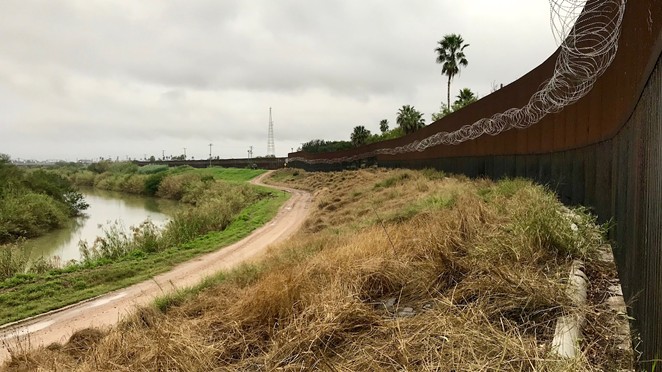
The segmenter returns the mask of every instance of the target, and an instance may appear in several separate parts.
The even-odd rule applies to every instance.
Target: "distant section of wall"
[[[524,130],[511,130],[494,137],[484,136],[457,145],[432,147],[422,152],[413,152],[396,155],[376,155],[353,162],[329,164],[312,164],[302,161],[291,161],[290,165],[312,170],[332,170],[374,165],[392,167],[433,168],[480,177],[522,176],[550,185],[566,203],[590,206],[602,221],[612,220],[616,223],[610,237],[615,241],[614,250],[626,299],[632,306],[633,328],[639,332],[642,341],[638,348],[644,361],[662,357],[662,61],[662,0],[630,0],[627,5],[618,53],[611,66],[587,96],[558,113],[548,115],[537,124]],[[329,160],[370,153],[380,148],[402,146],[415,140],[420,140],[441,131],[451,131],[510,108],[523,106],[535,90],[550,76],[557,54],[517,81],[467,107],[409,136],[338,153],[312,154],[299,152],[290,154],[290,158]]]
[[[152,164],[167,165],[171,167],[186,165],[196,168],[205,168],[211,166],[217,166],[229,168],[247,168],[270,169],[268,170],[282,168],[285,166],[287,158],[242,158],[238,159],[227,159],[197,160],[174,160],[162,161],[158,160],[153,162],[145,161],[137,161],[133,162],[141,166]]]

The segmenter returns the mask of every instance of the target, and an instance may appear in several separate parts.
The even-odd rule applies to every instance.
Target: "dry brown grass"
[[[600,370],[605,367],[593,355],[570,361],[556,361],[549,350],[555,320],[562,314],[576,311],[566,296],[563,282],[572,258],[590,259],[601,242],[599,230],[581,210],[570,215],[550,193],[525,181],[504,181],[499,183],[452,178],[433,172],[365,170],[335,173],[280,173],[275,180],[316,192],[316,205],[303,231],[285,243],[272,248],[269,256],[259,264],[239,268],[220,283],[162,311],[146,307],[93,342],[72,340],[66,345],[15,356],[8,370],[171,370],[337,370],[539,371]]]

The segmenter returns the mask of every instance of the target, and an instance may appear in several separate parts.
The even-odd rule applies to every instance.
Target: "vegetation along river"
[[[109,229],[113,225],[122,226],[128,234],[130,226],[136,226],[149,218],[156,226],[163,226],[168,220],[170,215],[174,214],[179,208],[179,203],[169,200],[128,194],[89,188],[81,188],[81,192],[89,206],[82,216],[72,221],[68,226],[27,242],[24,247],[29,250],[32,261],[41,256],[45,258],[56,256],[64,263],[73,260],[80,260],[79,242],[84,239],[91,245],[98,236],[103,236],[105,230]]]

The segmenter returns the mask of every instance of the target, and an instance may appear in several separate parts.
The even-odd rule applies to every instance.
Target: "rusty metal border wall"
[[[286,162],[286,158],[280,157],[268,158],[251,158],[223,159],[212,159],[211,162],[207,159],[197,160],[157,160],[153,162],[147,161],[135,161],[134,163],[140,166],[153,164],[162,165],[167,165],[171,167],[188,165],[194,168],[205,168],[209,166],[215,166],[235,168],[253,168],[266,169],[270,170],[283,168]]]
[[[350,163],[318,164],[290,161],[290,165],[310,170],[335,170],[374,165],[390,167],[424,168],[429,167],[476,177],[526,177],[548,185],[556,191],[563,202],[591,207],[602,222],[612,220],[615,226],[610,232],[625,298],[631,305],[632,324],[641,340],[633,340],[643,360],[662,359],[662,32],[662,0],[630,0],[627,5],[618,54],[612,65],[587,96],[557,114],[549,115],[536,125],[523,130],[512,130],[493,137],[486,136],[454,146],[436,146],[425,151],[390,156],[379,155]],[[492,114],[523,105],[553,69],[556,54],[519,80],[469,106],[409,136],[338,153],[312,154],[300,152],[289,154],[289,158],[320,159],[340,158],[370,152],[383,147],[396,147],[441,131],[450,131]]]

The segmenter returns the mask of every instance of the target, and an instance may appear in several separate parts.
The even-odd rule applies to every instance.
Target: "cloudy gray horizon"
[[[482,97],[489,94],[494,84],[509,84],[551,56],[556,47],[549,22],[549,5],[547,0],[477,0],[466,2],[417,0],[403,1],[222,0],[114,1],[88,0],[4,0],[0,17],[0,145],[0,151],[16,159],[59,159],[138,158],[182,154],[185,147],[188,157],[207,158],[211,142],[213,157],[244,158],[250,145],[255,156],[266,155],[269,107],[273,108],[276,155],[281,157],[310,139],[348,140],[353,127],[360,124],[377,133],[380,119],[387,119],[394,127],[397,109],[409,103],[425,114],[426,124],[446,98],[446,80],[435,60],[435,43],[448,33],[459,33],[470,46],[465,50],[470,63],[452,83],[452,96],[466,86]]]

